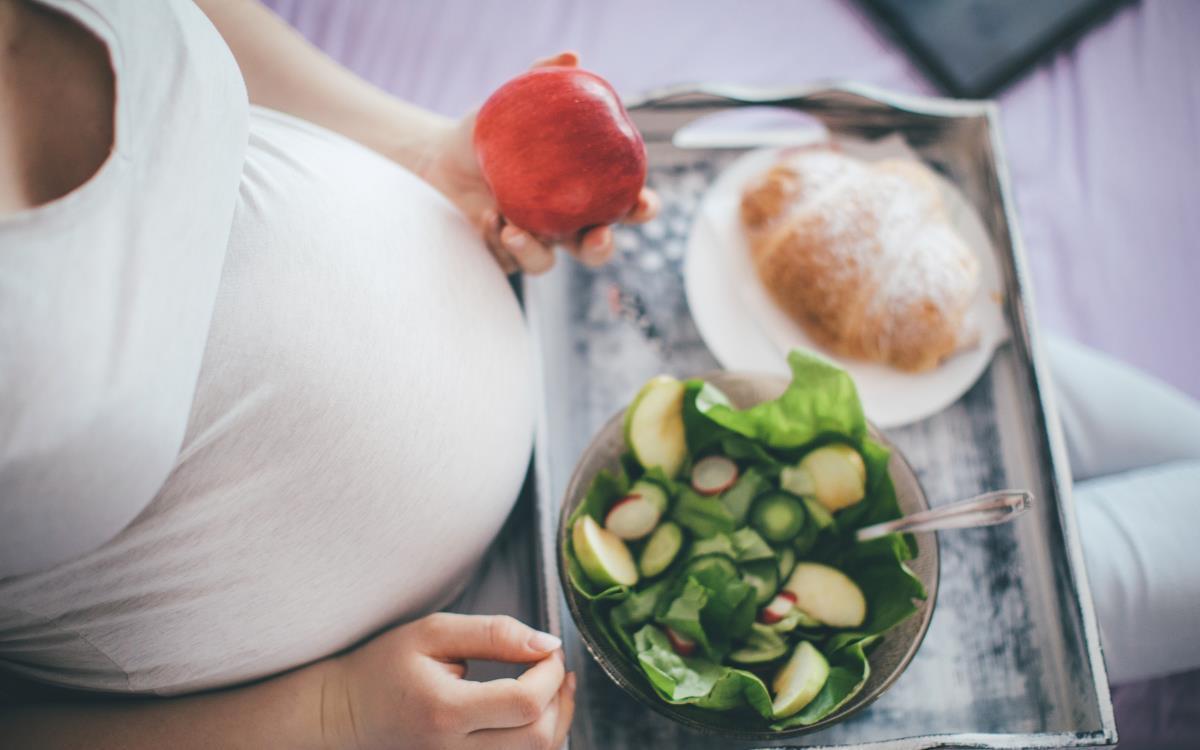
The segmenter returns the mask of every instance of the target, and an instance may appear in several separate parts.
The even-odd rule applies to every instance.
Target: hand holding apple
[[[602,78],[574,66],[560,65],[534,69],[507,82],[488,99],[478,113],[473,141],[481,168],[504,216],[511,222],[547,239],[562,240],[593,226],[601,226],[620,220],[635,208],[646,177],[646,156],[643,141],[612,87]]]
[[[629,124],[633,139],[626,135],[626,154],[636,163],[619,182],[627,192],[615,196],[615,191],[593,206],[590,200],[579,200],[577,196],[605,187],[609,177],[589,168],[573,173],[579,180],[566,179],[573,187],[557,191],[560,196],[540,205],[542,214],[566,217],[572,212],[560,210],[569,195],[576,195],[575,207],[587,205],[588,212],[576,214],[573,230],[564,219],[549,225],[537,219],[539,204],[526,172],[517,166],[514,153],[527,153],[533,141],[516,133],[512,139],[488,124],[490,99],[477,116],[473,114],[445,133],[420,174],[459,207],[482,230],[486,243],[506,272],[542,273],[554,263],[553,245],[558,243],[587,265],[598,266],[609,260],[613,249],[610,222],[641,223],[657,215],[659,201],[653,192],[643,187],[645,163],[644,149],[637,131]],[[543,71],[554,73],[542,83],[558,80],[553,86],[564,92],[580,81],[598,80],[602,86],[588,86],[594,103],[601,100],[600,87],[610,96],[609,123],[617,122],[616,114],[626,117],[615,95],[602,80],[577,68],[577,57],[571,52],[537,62],[526,76]],[[556,169],[562,178],[563,166],[575,159],[568,143],[567,156],[544,168],[534,165],[533,172],[549,175]],[[595,108],[580,107],[594,131],[603,131],[604,122]],[[509,166],[484,167],[481,161],[493,162],[495,148],[509,153],[498,161]],[[521,76],[498,89],[493,99],[503,92],[519,93],[508,87],[526,77]],[[588,151],[590,138],[574,141]],[[563,79],[566,74],[579,74],[583,79]],[[486,140],[488,157],[478,152]],[[517,101],[506,94],[501,100]],[[559,109],[569,103],[560,99]]]

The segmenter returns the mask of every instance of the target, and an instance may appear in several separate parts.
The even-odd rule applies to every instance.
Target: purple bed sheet
[[[1123,7],[1075,44],[1059,51],[998,97],[1023,235],[1031,262],[1039,324],[1151,372],[1191,396],[1200,398],[1200,251],[1200,43],[1200,1],[1158,0]],[[854,79],[901,91],[932,94],[937,91],[852,2],[767,0],[750,3],[645,2],[641,0],[509,0],[505,2],[356,0],[268,0],[268,5],[336,59],[388,91],[436,111],[457,116],[478,105],[491,90],[541,56],[571,48],[626,96],[687,81],[787,87],[822,79]],[[1191,747],[1200,740],[1200,672],[1118,689],[1114,695],[1123,747]]]

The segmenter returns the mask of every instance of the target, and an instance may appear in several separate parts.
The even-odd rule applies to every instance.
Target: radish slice
[[[669,627],[665,627],[667,637],[676,653],[684,657],[690,656],[694,653],[696,646],[696,641],[681,634]]]
[[[780,621],[789,614],[795,605],[797,600],[796,595],[790,591],[785,590],[777,594],[766,607],[761,610],[759,616],[759,621],[765,624],[773,624]]]
[[[661,513],[659,505],[644,495],[638,494],[630,494],[613,505],[605,519],[605,528],[619,538],[629,541],[643,538],[652,532],[658,523]]]
[[[734,484],[738,476],[737,464],[725,456],[714,455],[703,458],[695,464],[692,470],[691,484],[696,491],[705,495],[717,495]]]

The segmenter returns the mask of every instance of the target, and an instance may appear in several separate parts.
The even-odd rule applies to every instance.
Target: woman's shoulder
[[[0,276],[7,280],[0,298],[0,363],[0,577],[41,570],[84,553],[110,539],[147,505],[172,469],[186,426],[220,281],[246,154],[249,116],[244,83],[230,51],[205,15],[190,0],[0,0],[4,36],[0,36],[0,165],[4,204],[0,206]]]
[[[98,171],[114,147],[115,77],[106,44],[76,20],[57,11],[21,0],[0,2],[0,88],[0,146],[6,157],[0,160],[0,214],[32,208],[61,197],[83,184]]]

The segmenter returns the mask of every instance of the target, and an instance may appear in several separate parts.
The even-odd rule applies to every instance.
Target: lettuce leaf
[[[771,698],[766,686],[758,676],[745,670],[730,667],[726,667],[708,695],[696,701],[695,705],[702,708],[723,711],[735,709],[747,704],[768,720],[772,715]]]
[[[755,530],[749,527],[743,527],[732,534],[730,538],[735,551],[735,558],[738,563],[743,563],[766,559],[775,560],[775,552]]]
[[[637,659],[653,686],[664,698],[673,703],[690,703],[708,696],[727,668],[707,659],[694,657],[682,657],[675,652],[665,634],[657,627],[647,625],[640,629],[634,636]]]
[[[658,622],[697,642],[704,654],[715,661],[719,661],[728,653],[734,641],[745,637],[750,631],[756,612],[753,588],[742,581],[736,569],[715,566],[690,573],[665,610],[657,618]]]
[[[726,506],[716,498],[703,496],[686,486],[677,485],[677,495],[670,516],[675,522],[684,527],[700,538],[712,537],[722,533],[730,533],[734,531],[737,524]]]
[[[672,581],[663,579],[641,590],[632,590],[626,598],[610,610],[609,617],[615,635],[630,652],[636,652],[632,634],[633,629],[650,621]]]
[[[693,578],[688,578],[679,594],[671,601],[665,612],[657,618],[658,622],[682,635],[695,641],[703,652],[711,658],[718,660],[722,655],[716,652],[701,621],[702,612],[709,603],[710,589],[698,582]]]
[[[859,443],[867,434],[866,421],[853,380],[846,372],[824,358],[794,350],[787,358],[794,378],[781,397],[740,411],[733,408],[724,397],[714,398],[715,388],[702,388],[697,391],[693,405],[696,412],[721,427],[776,449],[800,448],[824,436],[837,435]],[[694,432],[708,438],[712,432],[693,427],[688,433],[689,439]]]
[[[719,533],[707,538],[703,538],[694,542],[688,553],[689,559],[711,554],[722,554],[739,564],[761,560],[775,560],[775,552],[753,528],[744,527],[731,534]]]
[[[729,512],[736,524],[743,524],[754,499],[760,494],[770,488],[768,481],[761,471],[754,465],[745,470],[733,485],[720,495],[720,500]]]

